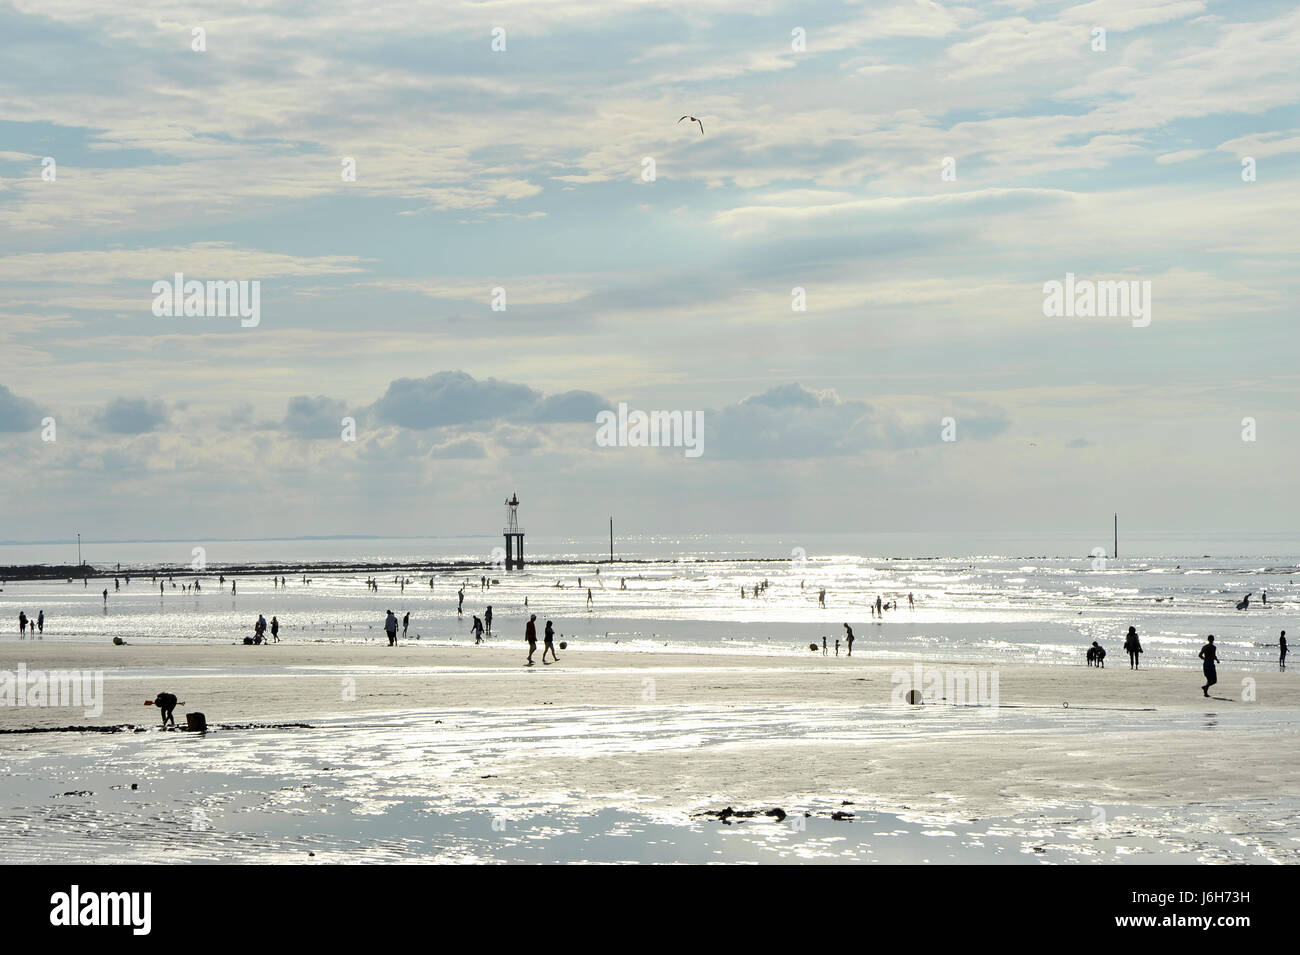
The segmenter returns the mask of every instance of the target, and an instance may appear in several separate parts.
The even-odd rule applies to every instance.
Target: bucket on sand
[[[186,714],[187,726],[187,731],[206,732],[207,728],[205,715],[201,712],[190,712]]]
[[[913,689],[908,692],[906,696],[906,699],[909,704],[915,705],[919,705],[923,704],[924,700],[922,693],[918,690]]]

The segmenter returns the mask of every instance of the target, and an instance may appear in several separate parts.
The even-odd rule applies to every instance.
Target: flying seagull
[[[683,115],[679,120],[678,124],[683,121],[688,120],[699,125],[702,136],[704,134],[702,121],[692,116]]]

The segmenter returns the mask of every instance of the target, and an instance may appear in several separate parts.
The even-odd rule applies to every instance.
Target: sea
[[[1294,535],[1145,534],[1123,537],[1120,557],[1110,556],[1111,542],[1088,534],[883,534],[638,536],[616,538],[612,561],[607,539],[527,538],[526,567],[507,571],[500,563],[500,537],[319,538],[278,540],[81,542],[84,561],[110,576],[0,583],[0,612],[18,636],[18,614],[45,615],[45,640],[234,643],[249,635],[259,614],[280,621],[282,639],[343,642],[379,639],[387,610],[410,618],[407,640],[431,646],[469,643],[472,618],[493,606],[494,640],[519,637],[533,612],[574,645],[611,650],[781,655],[803,653],[854,628],[857,650],[883,659],[1077,665],[1094,639],[1118,657],[1127,627],[1136,627],[1144,648],[1143,666],[1191,667],[1206,635],[1215,634],[1223,661],[1241,670],[1277,668],[1277,640],[1299,607],[1300,545]],[[76,543],[0,543],[0,566],[76,564]],[[870,611],[878,597],[885,608],[879,618]]]

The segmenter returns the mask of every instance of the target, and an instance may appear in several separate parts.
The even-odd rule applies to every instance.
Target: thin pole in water
[[[609,522],[610,536],[610,562],[614,562],[614,549],[613,526],[613,520],[611,515]]]
[[[1113,559],[1117,559],[1118,555],[1118,543],[1117,528],[1118,518],[1117,513],[1114,516],[1114,532],[1113,555]]]

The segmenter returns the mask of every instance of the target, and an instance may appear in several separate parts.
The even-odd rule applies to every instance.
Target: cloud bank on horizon
[[[1197,0],[812,3],[449,2],[427,19],[394,2],[109,5],[89,0],[0,0],[0,460],[0,538],[51,539],[82,528],[102,537],[491,533],[504,493],[529,500],[533,532],[571,534],[616,512],[628,532],[1078,528],[1121,511],[1151,530],[1291,529],[1300,515],[1289,480],[1300,463],[1294,302],[1300,133],[1293,51],[1300,47],[1300,10],[1290,3]],[[703,414],[704,451],[597,445],[596,417],[616,406]],[[196,314],[155,315],[155,282],[172,283]],[[258,321],[242,323],[221,301],[258,282]],[[1087,291],[1067,313],[1044,314],[1045,284]],[[1149,288],[1149,324],[1130,315],[1129,289]]]

